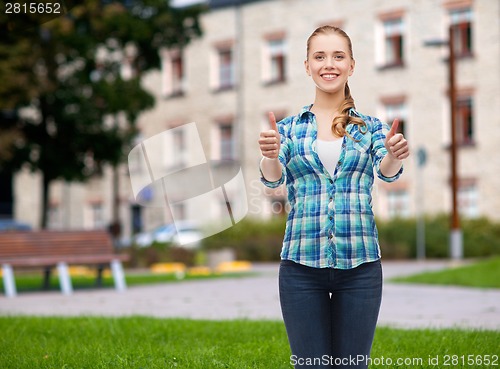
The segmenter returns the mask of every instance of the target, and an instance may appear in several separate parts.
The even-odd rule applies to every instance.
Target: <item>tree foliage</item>
[[[136,121],[141,112],[154,106],[154,97],[140,85],[143,73],[160,67],[159,49],[163,47],[182,47],[201,34],[198,17],[203,10],[200,6],[180,9],[170,7],[167,0],[143,0],[119,2],[100,0],[72,1],[72,7],[66,14],[43,23],[44,19],[20,17],[8,19],[4,13],[0,18],[0,138],[0,170],[16,170],[25,165],[42,174],[43,192],[42,228],[46,225],[48,190],[51,182],[58,179],[82,181],[100,172],[104,164],[117,165],[124,157],[124,150],[129,147],[136,133]],[[124,73],[124,65],[128,66],[128,73]]]

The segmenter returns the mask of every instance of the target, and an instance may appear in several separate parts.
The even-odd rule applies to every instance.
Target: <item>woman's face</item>
[[[305,65],[307,74],[311,76],[317,87],[319,89],[327,93],[332,93],[343,92],[344,88],[349,76],[353,74],[355,62],[350,55],[348,43],[344,37],[334,33],[320,34],[315,36],[310,40],[309,51]]]

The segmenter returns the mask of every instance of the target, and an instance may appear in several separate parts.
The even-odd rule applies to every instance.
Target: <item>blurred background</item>
[[[260,183],[258,134],[268,126],[267,111],[273,111],[278,119],[298,113],[302,107],[313,102],[315,86],[305,73],[306,40],[316,27],[329,24],[342,27],[351,37],[357,67],[349,83],[358,111],[390,123],[396,118],[413,151],[401,179],[392,185],[377,180],[373,195],[374,211],[378,220],[382,252],[387,258],[472,257],[500,254],[500,175],[500,155],[495,154],[500,140],[500,0],[236,0],[186,1],[148,0],[77,0],[61,2],[62,15],[31,13],[21,6],[0,14],[0,229],[109,230],[117,248],[135,251],[157,245],[144,264],[168,260],[199,264],[194,249],[233,249],[233,258],[260,261],[278,260],[287,206],[285,189],[269,190]],[[235,226],[169,257],[162,255],[164,243],[174,243],[199,231],[188,221],[199,211],[218,216],[228,210],[228,202],[242,193],[227,193],[226,202],[190,209],[178,204],[166,208],[161,191],[147,191],[139,205],[131,190],[130,175],[149,171],[142,161],[127,160],[130,150],[152,136],[190,122],[196,122],[206,154],[223,167],[234,168],[235,163],[241,167],[247,191],[248,215]],[[158,142],[155,152],[167,168],[182,167],[189,157],[189,138],[179,133],[167,142]],[[185,231],[169,229],[173,219],[186,219]],[[449,243],[459,233],[458,247]],[[454,55],[450,59],[450,39]]]

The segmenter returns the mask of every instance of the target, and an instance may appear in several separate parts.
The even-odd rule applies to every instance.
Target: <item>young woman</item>
[[[291,362],[295,367],[320,368],[366,368],[371,348],[381,301],[382,287],[382,274],[377,232],[371,205],[371,192],[374,180],[374,171],[383,181],[394,182],[402,173],[402,160],[409,156],[408,144],[402,134],[397,133],[398,121],[394,121],[390,129],[376,118],[361,114],[355,108],[348,84],[348,78],[353,74],[355,66],[350,38],[342,29],[324,25],[313,32],[307,42],[306,71],[316,85],[314,104],[303,108],[298,115],[288,117],[277,123],[272,112],[268,115],[272,129],[260,133],[259,144],[263,158],[260,165],[263,184],[274,189],[286,181],[288,198],[291,208],[286,224],[279,275],[279,292],[282,312],[292,353]]]

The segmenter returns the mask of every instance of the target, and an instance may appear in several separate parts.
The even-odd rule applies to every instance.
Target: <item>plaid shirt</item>
[[[340,157],[332,177],[323,165],[316,152],[317,125],[315,116],[310,111],[311,106],[305,106],[298,115],[285,118],[277,124],[281,139],[279,159],[283,167],[283,172],[280,180],[273,182],[267,181],[262,174],[261,181],[268,187],[275,188],[286,182],[290,210],[287,220],[281,258],[291,260],[311,267],[347,269],[353,268],[363,263],[378,260],[380,256],[377,230],[371,205],[371,191],[374,180],[374,169],[382,180],[392,182],[401,175],[403,168],[393,177],[389,178],[381,175],[380,164],[387,151],[384,145],[385,136],[389,128],[376,118],[365,116],[352,109],[350,114],[361,118],[366,122],[368,130],[365,134],[361,133],[356,125],[350,124],[345,128],[354,141],[346,135],[343,139]]]

